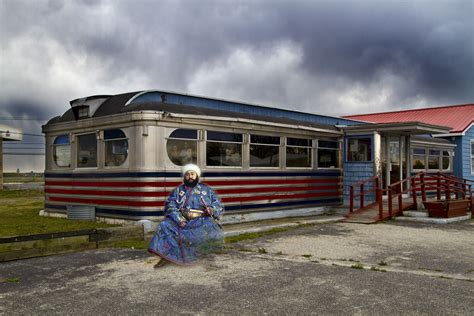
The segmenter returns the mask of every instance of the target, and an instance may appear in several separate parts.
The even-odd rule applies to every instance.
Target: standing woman
[[[223,207],[217,195],[214,190],[205,184],[199,182],[201,171],[197,165],[191,164],[183,166],[183,183],[173,190],[167,200],[165,207],[165,220],[160,223],[150,243],[148,251],[155,254],[162,259],[154,267],[158,267],[168,262],[172,262],[178,264],[189,264],[195,261],[199,256],[223,245],[223,231],[221,227],[217,222],[223,213]]]

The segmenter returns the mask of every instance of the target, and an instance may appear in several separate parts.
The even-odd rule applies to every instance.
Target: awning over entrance
[[[372,123],[348,126],[341,127],[346,134],[356,134],[376,132],[383,134],[410,135],[431,134],[439,134],[448,133],[451,128],[449,127],[437,125],[433,125],[420,122],[399,122],[397,123]]]

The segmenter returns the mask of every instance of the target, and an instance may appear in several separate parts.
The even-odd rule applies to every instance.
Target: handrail
[[[441,198],[441,190],[445,195],[446,200],[451,199],[451,195],[455,194],[457,200],[460,196],[464,199],[469,199],[469,207],[474,216],[473,199],[474,193],[472,189],[474,188],[474,181],[444,174],[440,172],[436,174],[428,174],[424,171],[419,173],[398,181],[387,186],[387,189],[381,189],[380,176],[374,176],[360,181],[350,186],[350,199],[349,212],[354,213],[354,201],[360,199],[359,207],[356,211],[366,207],[378,204],[379,210],[379,219],[383,220],[383,210],[382,193],[387,191],[388,213],[390,219],[393,215],[393,200],[398,199],[398,209],[395,215],[403,212],[403,207],[402,202],[403,194],[410,192],[413,200],[412,205],[417,209],[417,192],[421,192],[421,198],[424,203],[427,200],[426,191],[432,191],[436,190],[436,196],[439,201]],[[375,192],[375,201],[369,205],[365,205],[365,196]],[[373,187],[369,190],[364,186],[373,181]],[[405,183],[410,184],[403,189]],[[356,188],[359,188],[359,192],[355,193]]]
[[[373,177],[366,179],[360,181],[350,186],[350,199],[349,212],[352,213],[354,212],[354,203],[355,199],[359,199],[359,207],[356,211],[361,209],[369,205],[365,205],[365,196],[373,192],[376,192],[376,201],[370,205],[372,205],[375,203],[381,204],[381,199],[382,201],[381,194],[377,191],[380,190],[380,180],[379,176],[373,176]],[[365,184],[372,181],[373,181],[373,189],[365,190]],[[359,187],[359,193],[355,195],[355,187]]]

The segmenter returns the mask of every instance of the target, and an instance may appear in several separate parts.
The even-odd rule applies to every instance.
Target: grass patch
[[[135,240],[130,240],[128,241],[118,241],[110,246],[112,248],[123,248],[142,249],[148,249],[148,246],[149,242],[144,240],[139,240],[133,241]]]
[[[255,239],[262,237],[262,236],[274,234],[287,231],[292,228],[288,228],[281,227],[277,228],[274,228],[268,231],[263,232],[247,233],[242,234],[235,236],[225,237],[225,242],[228,243],[234,243],[239,242],[244,240]]]
[[[468,273],[473,273],[474,271],[474,269],[471,269],[466,272]]]
[[[12,277],[14,278],[10,278],[0,279],[0,283],[4,282],[7,283],[19,283],[21,279],[17,277]]]
[[[308,258],[308,259],[312,257],[312,255],[310,254],[303,254],[302,257],[307,258]]]
[[[357,263],[353,265],[352,264],[351,268],[356,269],[364,269],[364,267],[361,263]]]
[[[39,216],[39,211],[44,209],[44,194],[42,190],[2,190],[0,193],[0,237],[36,234],[71,231],[104,227],[119,226],[102,223],[82,221],[75,221],[64,219]]]
[[[281,251],[279,251],[275,254],[278,255],[283,255],[285,254]]]
[[[267,254],[267,250],[266,249],[262,247],[263,248],[258,248],[258,253]]]
[[[248,248],[239,248],[238,250],[241,252],[253,252],[253,250]]]

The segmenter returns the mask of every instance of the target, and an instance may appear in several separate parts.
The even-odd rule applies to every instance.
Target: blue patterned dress
[[[165,207],[165,220],[160,223],[150,243],[148,251],[177,264],[189,264],[195,261],[199,255],[205,253],[222,245],[223,241],[223,230],[216,221],[220,218],[223,212],[223,207],[216,193],[208,186],[199,182],[194,188],[189,188],[183,184],[177,187],[169,196]],[[207,206],[213,209],[213,217],[203,216],[194,219],[188,220],[186,225],[183,229],[178,225],[179,221],[186,220],[180,210],[188,209],[204,210]]]

